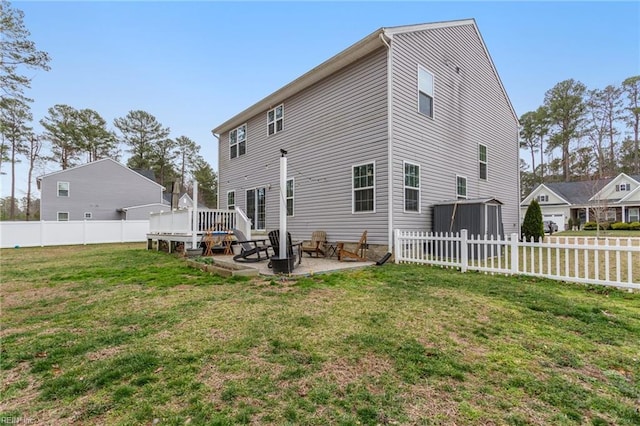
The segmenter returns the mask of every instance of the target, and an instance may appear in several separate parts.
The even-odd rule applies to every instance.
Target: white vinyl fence
[[[149,220],[91,220],[87,221],[4,221],[0,222],[0,248],[45,246],[129,242],[141,242],[146,241],[149,230]]]
[[[556,237],[543,242],[533,242],[519,241],[518,234],[512,234],[509,238],[499,239],[492,237],[469,236],[466,230],[458,234],[432,233],[395,230],[395,263],[420,263],[458,268],[463,272],[471,270],[493,273],[532,275],[566,281],[613,286],[632,289],[640,289],[640,240],[629,238],[572,239]]]

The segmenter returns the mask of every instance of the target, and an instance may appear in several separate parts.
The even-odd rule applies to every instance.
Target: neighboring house
[[[193,208],[194,204],[192,199],[190,195],[186,192],[180,192],[178,195],[177,205],[176,209],[180,210],[181,209],[186,209]],[[165,192],[164,197],[164,201],[170,205],[171,205],[172,193],[168,192]],[[198,204],[198,209],[207,209],[207,206],[200,202]]]
[[[163,200],[164,188],[153,180],[148,174],[144,175],[108,158],[44,175],[38,178],[38,187],[41,193],[41,220],[57,221],[78,220],[94,220],[149,219],[149,213],[171,209]]]
[[[614,178],[575,182],[560,182],[540,184],[521,202],[521,213],[523,217],[531,201],[535,199],[539,202],[543,216],[543,220],[551,220],[558,224],[560,231],[568,229],[569,217],[576,224],[579,220],[580,226],[589,221],[595,221],[600,215],[600,221],[615,222],[633,222],[640,221],[640,175],[630,176],[623,173]]]
[[[288,228],[296,239],[309,239],[313,230],[326,230],[330,241],[357,241],[364,229],[368,230],[368,243],[392,247],[394,229],[431,230],[432,206],[441,201],[454,199],[497,198],[503,205],[504,233],[519,232],[519,169],[518,120],[474,20],[464,20],[380,29],[213,129],[219,140],[219,207],[224,208],[242,207],[258,231],[276,229],[279,222],[279,166],[280,148],[288,151],[288,180],[285,194],[288,213]]]

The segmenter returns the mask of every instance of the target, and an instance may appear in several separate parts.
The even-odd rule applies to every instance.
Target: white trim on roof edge
[[[554,191],[543,183],[542,183],[532,191],[531,192],[527,197],[520,202],[521,207],[529,205],[533,196],[537,193],[543,188],[548,191],[552,193],[568,205],[573,205],[563,197],[559,195],[556,191]]]
[[[519,122],[518,117],[509,98],[478,28],[475,19],[463,19],[450,21],[382,28],[377,30],[299,77],[211,130],[214,135],[220,135],[234,127],[236,123],[244,122],[257,115],[278,105],[287,99],[343,68],[355,62],[368,54],[386,45],[384,41],[392,43],[393,35],[421,31],[468,25],[473,25],[479,40],[490,63],[491,67],[516,122]]]
[[[591,197],[588,201],[592,201],[597,200],[596,198],[600,193],[604,193],[609,187],[614,185],[622,179],[625,178],[637,183],[638,184],[640,184],[640,182],[639,182],[628,175],[626,173],[622,172],[608,183],[601,188],[598,192]],[[636,191],[635,190],[630,192],[632,193]],[[622,198],[626,198],[626,196]]]

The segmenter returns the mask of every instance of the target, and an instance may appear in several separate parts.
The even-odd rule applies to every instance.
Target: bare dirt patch
[[[67,290],[67,286],[45,287],[32,287],[24,288],[14,291],[6,291],[3,285],[3,290],[0,294],[3,309],[11,309],[24,306],[29,307],[36,302],[40,302],[44,300],[55,299],[59,298],[66,299],[77,296],[73,293]]]
[[[391,361],[386,358],[369,354],[357,360],[352,361],[341,358],[323,363],[321,370],[313,377],[325,379],[334,383],[343,389],[348,385],[364,378],[364,377],[377,378],[383,374],[393,371],[393,366]]]
[[[7,412],[15,410],[20,410],[31,405],[36,400],[39,395],[39,385],[30,373],[30,368],[28,363],[24,362],[11,369],[4,371],[0,377],[2,377],[0,390],[3,397],[0,401],[0,412]],[[9,387],[17,383],[22,380],[26,380],[28,384],[24,388],[17,390],[15,395],[8,398],[5,397],[6,392]]]
[[[122,347],[112,347],[104,348],[94,352],[87,353],[86,356],[90,361],[98,361],[110,358],[118,354],[122,351]]]

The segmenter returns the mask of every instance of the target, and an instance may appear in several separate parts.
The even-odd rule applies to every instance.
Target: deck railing
[[[395,230],[395,260],[399,263],[423,263],[458,268],[463,272],[474,270],[490,273],[521,274],[589,284],[607,285],[632,289],[640,289],[640,240],[628,238],[607,238],[588,240],[569,240],[565,238],[548,238],[545,242],[520,241],[516,233],[507,238],[469,236],[466,230],[455,234],[418,232]]]
[[[185,209],[154,213],[150,214],[149,233],[156,234],[192,235],[194,233],[201,234],[209,230],[219,231],[230,230],[236,228],[242,231],[249,240],[251,237],[251,222],[240,208],[236,206],[235,210],[211,209],[197,209],[197,217],[194,224],[194,215],[192,209]]]

